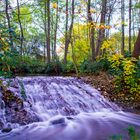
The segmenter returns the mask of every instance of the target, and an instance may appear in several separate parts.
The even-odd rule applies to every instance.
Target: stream
[[[35,76],[33,77],[15,77],[16,83],[18,81],[22,81],[26,96],[26,100],[23,105],[25,109],[36,117],[36,121],[35,121],[22,125],[18,123],[10,123],[13,130],[7,133],[0,132],[0,140],[108,140],[114,135],[121,134],[124,140],[129,140],[127,128],[132,125],[139,134],[140,132],[140,115],[124,112],[115,104],[108,101],[95,89],[91,86],[85,83],[81,80],[77,78],[71,77],[55,77]],[[5,117],[5,113],[4,108],[1,108],[0,112],[1,119],[7,123],[7,119]],[[12,87],[9,89],[18,94],[19,94],[19,89]]]

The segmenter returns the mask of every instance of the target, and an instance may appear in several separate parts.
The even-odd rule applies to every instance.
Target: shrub
[[[56,57],[57,58],[54,58],[52,62],[49,64],[46,63],[44,66],[42,73],[43,71],[43,74],[55,74],[59,75],[63,70],[63,66],[61,62],[62,61],[58,61],[60,60]]]
[[[65,73],[75,73],[75,68],[73,62],[69,61],[68,60],[67,64],[62,64],[62,72]]]
[[[139,85],[140,81],[140,75],[139,68],[140,70],[139,62],[133,58],[132,59],[130,58],[125,58],[121,55],[117,54],[115,54],[113,55],[108,58],[111,64],[112,69],[114,72],[114,74],[116,78],[115,82],[116,86],[116,89],[119,91],[123,91],[125,93],[131,93],[136,95],[140,95],[140,83]]]
[[[14,52],[14,53],[10,51],[5,51],[7,52],[4,52],[0,59],[0,75],[3,76],[9,77],[12,76],[13,72],[13,71],[15,68],[16,67],[19,65],[18,57],[16,52]]]
[[[101,71],[108,71],[110,67],[110,63],[107,58],[102,58],[97,61],[93,62],[89,61],[85,61],[81,64],[80,68],[80,72],[83,73],[97,73]]]

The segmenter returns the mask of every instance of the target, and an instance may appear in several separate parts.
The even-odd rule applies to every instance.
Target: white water
[[[24,78],[18,78],[23,82],[27,97],[32,107],[25,102],[24,106],[28,111],[33,112],[39,117],[40,122],[33,123],[29,125],[22,126],[12,130],[13,131],[7,134],[1,133],[0,136],[0,140],[107,140],[111,136],[115,134],[123,134],[123,140],[129,140],[126,129],[130,125],[135,126],[136,130],[140,133],[140,116],[134,114],[122,112],[120,108],[116,105],[109,102],[101,96],[99,92],[89,85],[76,78],[64,77],[26,77]]]

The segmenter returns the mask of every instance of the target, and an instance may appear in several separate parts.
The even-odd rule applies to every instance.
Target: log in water
[[[123,134],[123,140],[129,140],[128,135],[126,130],[130,125],[135,127],[136,131],[140,133],[140,116],[130,113],[126,113],[122,111],[118,106],[113,103],[109,102],[95,89],[89,85],[80,80],[76,78],[68,77],[17,77],[18,81],[22,81],[29,104],[26,102],[24,102],[24,108],[30,112],[33,112],[37,117],[39,122],[35,122],[22,126],[13,124],[14,128],[11,132],[7,133],[0,132],[0,140],[108,140],[112,136],[116,134]]]

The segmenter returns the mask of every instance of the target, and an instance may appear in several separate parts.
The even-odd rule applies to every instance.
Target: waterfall
[[[23,102],[23,106],[26,111],[30,113],[27,118],[33,118],[29,116],[33,114],[35,121],[29,121],[29,123],[22,125],[17,122],[18,125],[11,123],[11,126],[14,126],[12,131],[8,133],[0,133],[0,140],[35,140],[33,139],[42,140],[107,140],[111,136],[115,134],[123,134],[123,140],[128,140],[127,130],[124,130],[130,126],[130,125],[135,126],[136,130],[140,132],[140,116],[135,114],[123,112],[117,105],[108,101],[95,89],[81,80],[77,78],[71,77],[45,77],[37,76],[35,77],[17,77],[16,80],[13,80],[14,85],[18,84],[18,87],[20,87],[19,81],[21,81],[23,85],[25,92],[26,96],[26,100]],[[6,121],[4,117],[4,107],[0,113],[0,117]],[[18,90],[11,87],[10,89],[17,92],[18,96],[22,96]]]

